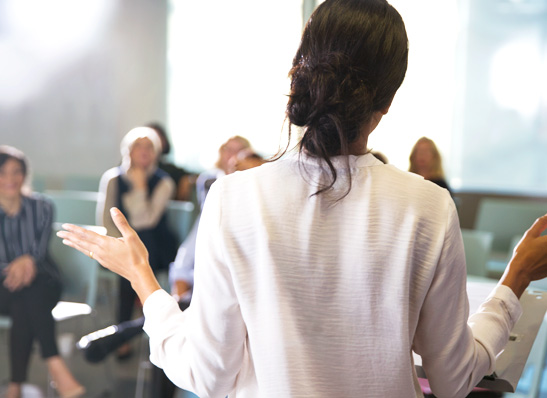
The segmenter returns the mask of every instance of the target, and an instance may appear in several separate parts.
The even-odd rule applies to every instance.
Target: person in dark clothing
[[[25,181],[28,174],[28,165],[25,155],[14,147],[0,146],[0,314],[9,315],[12,321],[9,346],[10,358],[10,381],[6,394],[6,398],[21,398],[21,385],[26,379],[33,342],[37,341],[49,372],[61,397],[79,397],[85,392],[85,388],[77,382],[58,352],[55,334],[55,322],[51,312],[61,297],[61,283],[58,269],[49,256],[48,243],[51,235],[54,209],[52,203],[44,197],[26,192]]]
[[[146,127],[137,127],[128,132],[121,142],[122,164],[107,171],[102,176],[99,189],[99,198],[97,208],[97,223],[106,226],[108,236],[121,236],[113,222],[110,213],[110,207],[118,207],[128,218],[148,250],[150,261],[155,272],[167,269],[169,265],[175,258],[178,246],[175,235],[169,228],[167,223],[166,212],[169,201],[174,197],[175,184],[169,175],[164,171],[158,168],[158,159],[161,152],[161,144],[160,139],[154,129]],[[131,320],[136,296],[127,280],[120,277],[119,291],[120,297],[118,311],[118,322]],[[130,345],[123,345],[118,352],[118,356],[121,360],[131,354]]]

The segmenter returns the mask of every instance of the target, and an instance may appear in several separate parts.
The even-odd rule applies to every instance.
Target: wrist
[[[519,265],[513,258],[506,268],[504,273],[500,279],[500,284],[507,286],[512,289],[516,296],[520,299],[522,294],[528,286],[531,281],[531,279],[528,274],[524,270],[525,268]]]
[[[161,287],[158,282],[150,266],[147,264],[142,266],[142,271],[137,273],[135,277],[130,281],[133,289],[134,289],[143,304],[149,296],[154,292],[161,289]]]

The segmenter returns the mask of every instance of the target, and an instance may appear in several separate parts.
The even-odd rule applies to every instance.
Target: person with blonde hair
[[[443,168],[441,155],[434,141],[426,137],[422,137],[414,144],[409,157],[409,171],[413,173],[421,175],[425,179],[430,181],[446,189],[450,192],[452,192],[446,180]]]
[[[97,210],[97,222],[106,227],[108,236],[120,237],[121,234],[111,217],[109,209],[114,206],[124,213],[130,224],[137,232],[148,250],[150,263],[154,271],[167,270],[176,255],[178,244],[174,235],[167,226],[166,210],[169,202],[175,195],[175,184],[171,177],[157,166],[162,149],[160,138],[154,128],[141,126],[130,130],[123,138],[120,145],[122,160],[121,165],[108,170],[103,175],[100,182]],[[118,322],[131,320],[134,307],[135,293],[126,279],[119,278]],[[128,357],[132,351],[127,343],[118,350],[118,358],[123,359]]]
[[[22,383],[26,381],[30,358],[34,341],[38,344],[60,398],[79,397],[85,393],[85,389],[74,377],[59,354],[55,332],[55,321],[51,312],[61,297],[62,287],[59,270],[48,254],[48,243],[51,236],[54,209],[53,205],[46,197],[28,192],[24,189],[29,171],[28,162],[25,155],[19,150],[11,146],[1,145],[0,150],[0,314],[9,315],[12,321],[9,343],[10,381],[6,393],[5,398],[21,398],[22,390]]]

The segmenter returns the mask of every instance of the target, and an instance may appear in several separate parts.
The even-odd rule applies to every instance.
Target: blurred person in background
[[[410,172],[417,174],[447,190],[452,194],[452,192],[445,178],[442,162],[442,157],[434,141],[426,137],[420,137],[412,148],[409,159],[410,164],[409,169]]]
[[[28,163],[24,154],[16,148],[0,145],[0,314],[9,315],[12,321],[9,342],[10,380],[6,394],[6,398],[21,398],[22,386],[26,379],[33,342],[37,341],[43,358],[60,397],[65,398],[82,396],[86,390],[74,377],[59,354],[55,333],[55,321],[51,312],[61,297],[62,288],[58,268],[48,255],[48,243],[51,236],[54,210],[52,203],[42,196],[28,192],[25,188],[25,181],[29,171]]]
[[[158,168],[159,157],[162,151],[161,139],[153,128],[141,126],[130,130],[122,139],[120,147],[122,158],[121,165],[108,170],[103,175],[100,182],[97,210],[98,223],[106,227],[108,236],[121,237],[120,232],[112,220],[109,209],[114,206],[124,213],[132,226],[136,231],[148,250],[150,262],[155,272],[166,271],[176,255],[178,245],[174,234],[168,227],[166,215],[167,207],[175,192],[175,184],[171,177],[164,171]],[[136,296],[129,282],[124,278],[119,278],[118,323],[132,319]],[[130,345],[126,344],[118,349],[118,359],[128,358],[132,352]]]
[[[171,152],[171,145],[164,127],[159,122],[152,122],[145,125],[147,127],[154,129],[160,138],[162,146],[162,152],[158,163],[158,167],[168,173],[175,183],[176,186],[174,200],[188,201],[192,200],[192,195],[195,185],[196,176],[183,168],[176,165],[165,158]]]

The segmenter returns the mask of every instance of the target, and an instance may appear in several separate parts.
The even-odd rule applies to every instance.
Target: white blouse
[[[163,369],[175,384],[202,397],[256,398],[301,397],[422,397],[412,360],[412,349],[420,355],[434,393],[439,397],[464,397],[483,376],[493,371],[496,354],[502,349],[522,309],[511,289],[499,285],[481,309],[468,321],[465,257],[455,206],[447,191],[420,177],[383,164],[371,155],[351,156],[349,170],[341,157],[333,159],[339,178],[333,190],[325,194],[313,195],[328,173],[323,164],[312,158],[295,156],[221,178],[213,186],[206,200],[197,238],[194,293],[190,308],[181,314],[175,301],[165,291],[156,291],[144,302],[145,330],[150,337],[151,361]],[[347,190],[348,170],[352,177],[349,194],[336,202]]]

